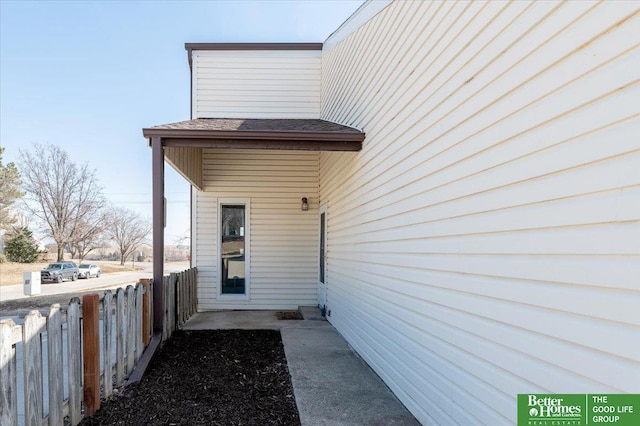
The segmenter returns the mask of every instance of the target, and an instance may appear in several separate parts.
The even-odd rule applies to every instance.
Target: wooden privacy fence
[[[110,397],[115,387],[122,386],[134,370],[151,338],[152,304],[152,286],[150,280],[143,280],[136,285],[118,289],[114,294],[108,289],[101,297],[97,294],[84,295],[82,301],[72,298],[65,313],[58,304],[52,305],[46,318],[38,311],[32,311],[25,317],[23,325],[17,325],[11,320],[0,321],[0,425],[59,425],[79,423],[83,416],[91,416],[100,408],[100,398]],[[165,333],[169,337],[174,329],[185,322],[195,311],[197,303],[196,290],[196,272],[195,268],[165,277],[163,283],[165,298],[164,324],[172,329]],[[48,404],[44,404],[44,396],[48,396]]]
[[[163,340],[168,339],[174,331],[184,324],[197,310],[197,295],[196,291],[197,271],[195,267],[179,273],[172,273],[168,276],[163,277],[164,301],[163,328]]]

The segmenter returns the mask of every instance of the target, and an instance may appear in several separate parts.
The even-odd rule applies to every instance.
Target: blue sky
[[[189,71],[184,42],[322,42],[361,5],[362,1],[67,1],[0,1],[0,145],[5,147],[3,162],[18,161],[19,149],[29,149],[33,143],[59,145],[79,162],[89,161],[95,169],[106,196],[114,203],[137,211],[151,218],[151,153],[141,132],[142,127],[189,119]],[[166,191],[169,204],[166,242],[171,243],[189,230],[189,185],[167,166]]]

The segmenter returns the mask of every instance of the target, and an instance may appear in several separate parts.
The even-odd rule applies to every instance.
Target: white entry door
[[[325,312],[327,303],[327,270],[326,266],[327,252],[327,212],[326,205],[321,205],[319,211],[319,254],[318,291],[318,304],[323,313]]]

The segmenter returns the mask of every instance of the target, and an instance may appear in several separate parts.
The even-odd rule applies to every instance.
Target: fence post
[[[17,369],[15,353],[13,346],[13,330],[15,326],[14,322],[9,319],[0,321],[0,367],[0,399],[0,424],[5,425],[13,425],[17,424],[17,386],[16,373]]]
[[[99,332],[99,298],[98,294],[83,295],[82,303],[83,323],[83,341],[84,355],[83,359],[84,371],[84,417],[93,416],[100,407],[100,355]]]
[[[183,324],[182,316],[183,312],[183,307],[182,305],[184,293],[183,290],[183,272],[177,274],[176,295],[176,305],[175,303],[176,309],[176,329]]]
[[[169,293],[170,281],[168,276],[162,276],[162,284],[163,298],[164,300],[162,317],[163,319],[162,339],[163,341],[167,340],[170,335],[169,327],[168,323],[169,315],[168,317],[169,307],[169,300],[168,295]]]
[[[165,280],[161,275],[157,281],[154,272],[154,278],[152,282],[153,288],[153,305],[152,309],[153,315],[153,332],[160,332],[164,336],[165,331],[163,330],[164,322],[164,307],[166,302],[163,300],[165,292],[165,286],[164,288]]]
[[[184,322],[186,323],[189,319],[191,315],[189,311],[190,311],[190,297],[191,279],[191,275],[189,270],[184,272],[185,287],[184,285],[185,292],[184,297]]]
[[[27,315],[23,326],[23,361],[24,363],[23,372],[25,379],[24,387],[25,415],[25,424],[41,424],[43,419],[43,409],[42,405],[43,401],[42,360],[42,344],[40,335],[46,321],[41,315],[39,311],[34,310]]]
[[[125,293],[123,288],[118,288],[116,292],[116,386],[120,386],[124,383],[125,373],[125,347],[127,326],[126,321],[126,312]]]
[[[142,306],[142,337],[143,343],[145,347],[149,344],[150,340],[150,327],[151,323],[150,308],[150,300],[151,294],[150,287],[150,279],[143,278],[139,280],[144,288],[144,292]]]
[[[68,363],[69,406],[69,414],[72,426],[78,424],[82,418],[81,408],[82,390],[81,379],[82,381],[82,361],[80,315],[80,299],[74,296],[71,300],[67,310],[67,329]]]
[[[103,381],[104,397],[107,398],[112,394],[113,384],[112,354],[112,340],[113,336],[112,317],[112,292],[109,290],[105,290],[103,298],[103,368]]]
[[[192,315],[197,312],[197,288],[198,276],[198,272],[196,268],[192,268],[192,272],[191,273],[192,277],[191,292],[191,297],[190,304],[191,302],[190,311],[190,315]]]
[[[56,425],[63,424],[63,397],[64,396],[63,383],[62,329],[61,328],[62,322],[61,317],[60,304],[53,304],[50,309],[47,322],[48,363],[49,422],[50,425]]]
[[[135,360],[137,364],[142,354],[144,348],[143,344],[142,335],[142,330],[143,294],[143,287],[141,283],[137,283],[135,287],[135,341],[136,351]]]
[[[127,317],[127,334],[126,345],[127,355],[126,372],[128,376],[132,372],[135,365],[135,358],[134,360],[135,352],[135,295],[133,287],[134,286],[128,285],[126,289],[126,301],[127,309],[126,307]]]
[[[191,300],[192,282],[193,284],[192,275],[192,269],[188,269],[190,270],[185,271],[185,283],[186,281],[185,290],[185,323],[191,316]]]
[[[170,322],[171,332],[170,334],[171,336],[176,329],[177,311],[177,303],[178,283],[178,279],[179,275],[176,273],[170,273],[171,280],[170,278],[171,286],[171,292],[170,296],[172,300],[170,308]]]

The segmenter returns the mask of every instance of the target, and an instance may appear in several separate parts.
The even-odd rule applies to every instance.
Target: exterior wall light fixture
[[[309,206],[307,197],[302,197],[301,202],[301,210],[303,211],[307,211],[309,210]]]

